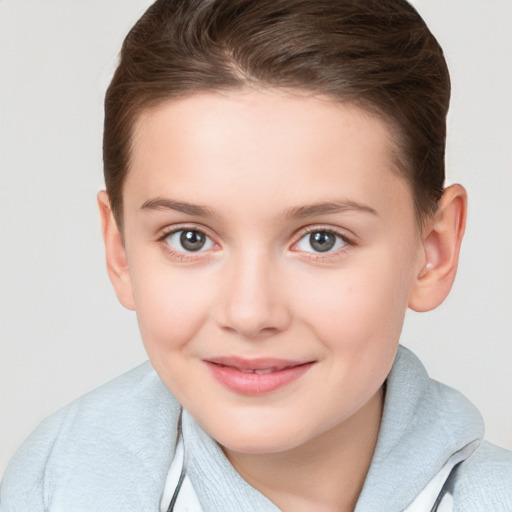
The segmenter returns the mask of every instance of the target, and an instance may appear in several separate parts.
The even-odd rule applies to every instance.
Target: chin
[[[252,428],[243,429],[239,427],[238,429],[232,428],[222,432],[212,432],[210,435],[223,447],[230,451],[247,454],[267,454],[285,452],[293,449],[307,442],[312,436],[292,428],[286,428],[282,424],[279,428],[260,428],[256,430]]]
[[[227,444],[218,441],[222,447],[233,452],[255,455],[262,454],[281,453],[292,449],[302,443],[290,443],[289,440],[265,439],[258,438],[258,439],[253,438],[247,439],[234,439],[230,437]]]

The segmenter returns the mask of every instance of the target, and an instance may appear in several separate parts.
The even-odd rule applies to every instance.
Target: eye
[[[300,239],[296,245],[297,249],[301,251],[308,252],[327,253],[325,252],[333,251],[340,249],[349,243],[339,235],[330,231],[318,230],[320,231],[314,231],[307,234]]]
[[[214,243],[209,237],[202,232],[194,229],[183,229],[171,233],[165,237],[165,241],[172,250],[179,252],[198,252],[210,249],[213,247]]]

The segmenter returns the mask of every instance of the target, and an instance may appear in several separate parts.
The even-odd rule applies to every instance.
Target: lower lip
[[[263,374],[249,373],[243,373],[236,368],[213,363],[206,361],[206,363],[213,375],[219,382],[229,389],[239,394],[250,396],[256,396],[270,393],[283,387],[298,379],[308,371],[314,363],[313,362],[307,363],[292,367],[285,368],[281,370],[270,373]]]

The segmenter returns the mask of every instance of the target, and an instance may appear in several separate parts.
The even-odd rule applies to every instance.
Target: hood
[[[453,466],[470,455],[477,446],[484,433],[483,419],[474,405],[459,392],[430,378],[421,362],[410,350],[400,346],[391,371],[386,382],[386,395],[380,431],[374,456],[356,507],[355,512],[381,512],[385,510],[402,511],[408,507],[437,475],[448,465]]]
[[[483,421],[477,409],[458,391],[430,379],[424,367],[416,356],[409,350],[400,345],[391,371],[386,382],[386,394],[380,431],[371,465],[354,512],[405,511],[409,512],[437,510],[438,496],[453,467],[472,453],[483,435]],[[203,510],[210,512],[224,512],[228,510],[265,511],[279,511],[270,501],[244,481],[231,465],[213,439],[208,436],[188,413],[183,411],[182,425],[185,448],[185,462],[186,470]]]

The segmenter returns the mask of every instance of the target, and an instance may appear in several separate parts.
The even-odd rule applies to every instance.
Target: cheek
[[[307,330],[323,347],[323,356],[326,363],[325,371],[330,387],[339,397],[340,403],[345,403],[345,408],[339,413],[347,416],[353,413],[375,393],[387,377],[394,359],[403,323],[407,302],[407,280],[400,267],[390,259],[387,263],[382,260],[379,266],[374,265],[338,270],[322,282],[316,281],[316,287],[308,287],[316,291],[307,295],[308,299],[301,302],[301,311],[296,313],[306,321]],[[333,405],[327,402],[326,410]],[[313,402],[319,401],[317,396]]]
[[[133,266],[132,279],[137,317],[142,338],[150,359],[156,358],[165,359],[166,355],[183,348],[193,338],[206,322],[210,309],[212,289],[199,278],[194,278],[189,272],[169,267],[165,265],[145,265],[141,267]]]
[[[369,257],[367,261],[362,260],[355,266],[335,270],[331,273],[311,278],[309,283],[304,283],[302,296],[306,298],[301,303],[301,315],[315,331],[324,344],[331,345],[337,350],[340,345],[349,350],[364,350],[364,345],[387,344],[394,345],[398,342],[407,306],[411,283],[411,279],[403,258],[391,253],[385,258],[385,253],[377,260]]]

